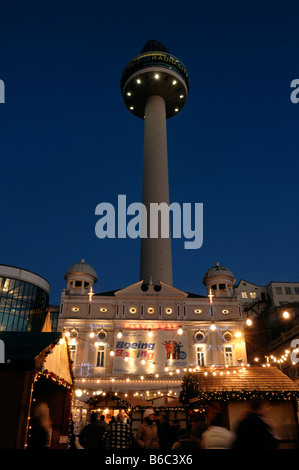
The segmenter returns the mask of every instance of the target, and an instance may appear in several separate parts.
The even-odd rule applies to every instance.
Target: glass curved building
[[[30,271],[21,268],[4,265],[0,265],[0,331],[23,331],[34,332],[41,331],[43,327],[49,304],[49,299],[50,285],[44,278]]]

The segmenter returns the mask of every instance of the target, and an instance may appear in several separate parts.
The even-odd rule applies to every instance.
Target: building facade
[[[47,280],[40,276],[27,270],[12,266],[0,265],[0,331],[41,331],[43,326],[48,307],[49,299],[50,286]]]
[[[150,396],[159,391],[166,393],[176,393],[180,391],[182,377],[187,369],[214,366],[235,366],[247,363],[244,333],[244,318],[240,303],[233,292],[234,275],[225,267],[217,264],[207,271],[203,281],[207,289],[207,296],[202,296],[182,291],[161,281],[158,286],[151,283],[145,284],[141,281],[117,291],[105,293],[94,293],[94,284],[97,279],[96,271],[82,259],[70,267],[65,274],[66,286],[62,293],[58,329],[68,335],[77,386],[89,394],[95,393],[100,390],[121,391],[134,390]]]

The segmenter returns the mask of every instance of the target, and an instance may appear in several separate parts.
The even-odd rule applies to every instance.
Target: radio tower
[[[189,77],[184,64],[167,50],[164,45],[155,40],[148,40],[144,46],[140,54],[131,60],[124,69],[121,79],[121,89],[125,104],[129,111],[136,116],[144,120],[143,188],[142,201],[147,210],[148,219],[147,224],[147,238],[141,238],[140,279],[147,283],[152,282],[157,285],[162,281],[172,286],[171,229],[168,238],[161,238],[160,229],[157,238],[150,238],[150,203],[166,203],[169,207],[168,159],[167,154],[167,142],[166,119],[178,114],[185,105],[189,89]],[[161,227],[161,220],[158,226]]]

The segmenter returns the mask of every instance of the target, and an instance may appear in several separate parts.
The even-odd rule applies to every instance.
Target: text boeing
[[[95,210],[95,214],[101,216],[100,220],[96,223],[95,230],[96,236],[101,239],[108,238],[126,238],[127,236],[132,239],[141,238],[158,238],[160,233],[161,238],[170,238],[170,211],[172,214],[173,238],[182,238],[182,231],[185,239],[190,240],[184,242],[184,249],[200,249],[203,243],[203,203],[194,203],[194,229],[192,229],[192,203],[182,203],[182,209],[180,204],[176,202],[170,204],[164,203],[150,203],[149,215],[144,204],[137,202],[131,203],[127,208],[126,201],[126,195],[118,195],[117,222],[117,236],[116,233],[116,215],[114,207],[111,203],[105,202],[98,204]],[[127,216],[134,216],[132,219],[127,222]]]

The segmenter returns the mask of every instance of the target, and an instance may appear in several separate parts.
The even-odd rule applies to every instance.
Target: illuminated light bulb
[[[180,99],[184,98],[184,97],[183,93],[181,96],[180,94]]]
[[[90,338],[94,338],[95,336],[95,334],[92,330],[89,335]]]
[[[153,335],[153,333],[151,329],[149,329],[148,333],[148,337],[150,337],[150,339]]]
[[[177,332],[180,336],[181,335],[183,334],[183,330],[181,326],[180,325]]]
[[[176,373],[179,374],[180,373],[180,369],[176,369]]]
[[[117,338],[122,338],[122,331],[120,330],[117,334]]]
[[[214,322],[213,321],[210,327],[211,330],[214,331],[216,330],[216,326]]]
[[[288,319],[290,316],[289,312],[285,311],[284,313],[283,311],[283,318]]]
[[[143,365],[147,362],[143,359],[141,361],[142,366]]]
[[[165,367],[165,371],[168,372],[168,367]]]
[[[131,105],[130,110],[134,110],[134,107],[132,106]]]
[[[77,389],[75,392],[75,393],[77,397],[81,397],[83,393],[81,389]]]
[[[114,356],[115,354],[115,352],[114,351],[110,351],[110,356]]]
[[[242,335],[243,334],[239,331],[238,330],[235,334],[236,339],[237,338],[240,338]]]
[[[64,333],[66,337],[69,337],[70,336],[70,332],[68,331],[67,331]]]
[[[177,80],[173,80],[172,84],[174,85],[177,84]]]
[[[144,376],[141,376],[140,379],[143,380],[144,378]]]
[[[252,325],[252,321],[249,317],[246,321],[247,326],[251,326]]]
[[[155,79],[159,79],[160,75],[159,77],[159,74],[155,74],[154,78],[155,76]]]
[[[128,362],[129,360],[128,356],[127,356],[124,358],[125,362]]]
[[[204,372],[204,375],[207,376],[208,374],[208,372]]]
[[[127,92],[127,96],[131,96],[131,92]]]
[[[141,83],[141,80],[139,79],[136,80],[138,85],[139,84]]]

